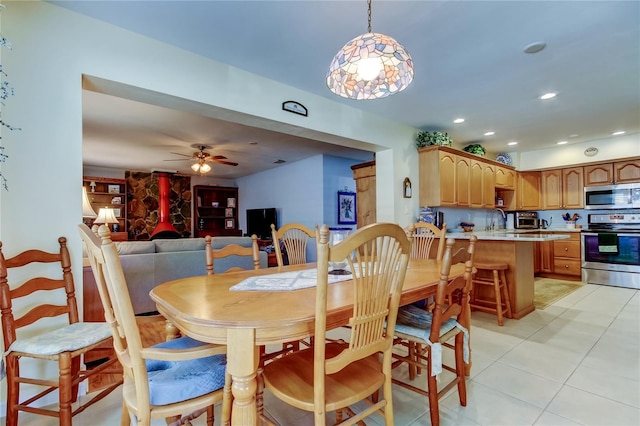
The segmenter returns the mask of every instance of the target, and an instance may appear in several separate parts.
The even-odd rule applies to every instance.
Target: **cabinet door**
[[[554,248],[553,241],[544,241],[540,243],[540,272],[554,273]]]
[[[487,164],[483,163],[482,178],[482,190],[483,208],[495,208],[495,171],[494,166]]]
[[[518,174],[518,179],[517,200],[518,198],[517,208],[524,210],[538,210],[540,206],[540,179],[540,172],[524,172]]]
[[[614,175],[615,183],[625,183],[640,182],[640,160],[630,160],[632,161],[619,162],[613,163],[614,169]]]
[[[439,155],[440,189],[440,206],[456,206],[456,156],[445,152],[440,152]]]
[[[376,184],[375,165],[365,167],[354,171],[354,178],[356,182],[357,221],[357,228],[376,222]]]
[[[516,183],[516,174],[513,170],[502,167],[495,167],[495,186],[500,188],[509,189],[515,189]]]
[[[583,171],[583,167],[577,167],[573,168],[562,169],[562,193],[563,207],[567,209],[580,209],[584,208],[584,194]]]
[[[542,192],[542,209],[558,209],[562,208],[562,170],[549,170],[541,172]]]
[[[600,164],[596,165],[584,166],[584,186],[605,185],[612,184],[614,175],[613,174],[613,163],[607,163],[605,164]]]
[[[469,182],[470,194],[469,201],[470,199],[470,207],[475,208],[483,208],[484,206],[483,163],[473,160],[470,166]]]
[[[465,157],[456,157],[455,180],[456,178],[456,198],[457,206],[462,207],[469,206],[470,204],[469,180],[470,176],[471,160]]]

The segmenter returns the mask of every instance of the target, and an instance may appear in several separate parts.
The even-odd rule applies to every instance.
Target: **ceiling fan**
[[[189,157],[188,159],[195,162],[190,166],[195,172],[199,172],[203,174],[208,172],[212,169],[208,162],[213,162],[215,163],[233,166],[237,166],[238,163],[227,161],[227,157],[220,155],[213,156],[204,149],[211,149],[211,146],[203,145],[196,145],[198,144],[190,146],[199,150],[190,155],[174,152],[170,152],[173,154]],[[185,161],[186,159],[172,159],[170,160],[163,160],[166,161]]]

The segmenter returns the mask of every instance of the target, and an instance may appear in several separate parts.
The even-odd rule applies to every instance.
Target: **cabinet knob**
[[[569,267],[569,265],[564,265],[565,269],[568,269]]]
[[[568,247],[566,247],[564,248],[565,252],[568,251]]]

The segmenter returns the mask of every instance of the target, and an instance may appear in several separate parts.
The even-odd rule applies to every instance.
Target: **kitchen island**
[[[476,244],[475,257],[475,262],[504,262],[508,264],[509,268],[506,273],[513,318],[518,319],[534,311],[534,242],[540,242],[566,239],[570,238],[570,234],[555,234],[541,233],[537,231],[489,231],[485,232],[459,232],[447,233],[447,237],[456,239],[455,251],[459,248],[467,245],[466,241],[473,235],[477,236],[478,240]],[[491,291],[490,289],[480,288],[479,292]]]

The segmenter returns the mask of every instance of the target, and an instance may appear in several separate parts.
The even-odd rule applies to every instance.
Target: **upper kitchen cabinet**
[[[640,160],[631,160],[608,163],[590,165],[584,166],[584,185],[588,186],[607,185],[619,183],[623,183],[640,182]]]
[[[517,194],[516,208],[519,210],[536,210],[540,209],[541,201],[540,202],[541,174],[538,170],[531,172],[524,172],[518,173],[516,194]]]
[[[584,208],[583,193],[583,167],[576,167],[571,168],[551,170],[541,172],[541,181],[542,209],[555,209]]]
[[[471,160],[471,167],[469,183],[470,205],[473,208],[495,208],[495,184],[496,180],[495,167],[493,165],[477,160]]]
[[[506,168],[507,167],[495,166],[495,187],[497,188],[515,190],[517,178],[517,174],[515,170]]]
[[[421,206],[434,206],[457,207],[456,186],[456,155],[450,152],[439,150],[437,146],[419,149],[419,175],[420,183],[419,200]]]

